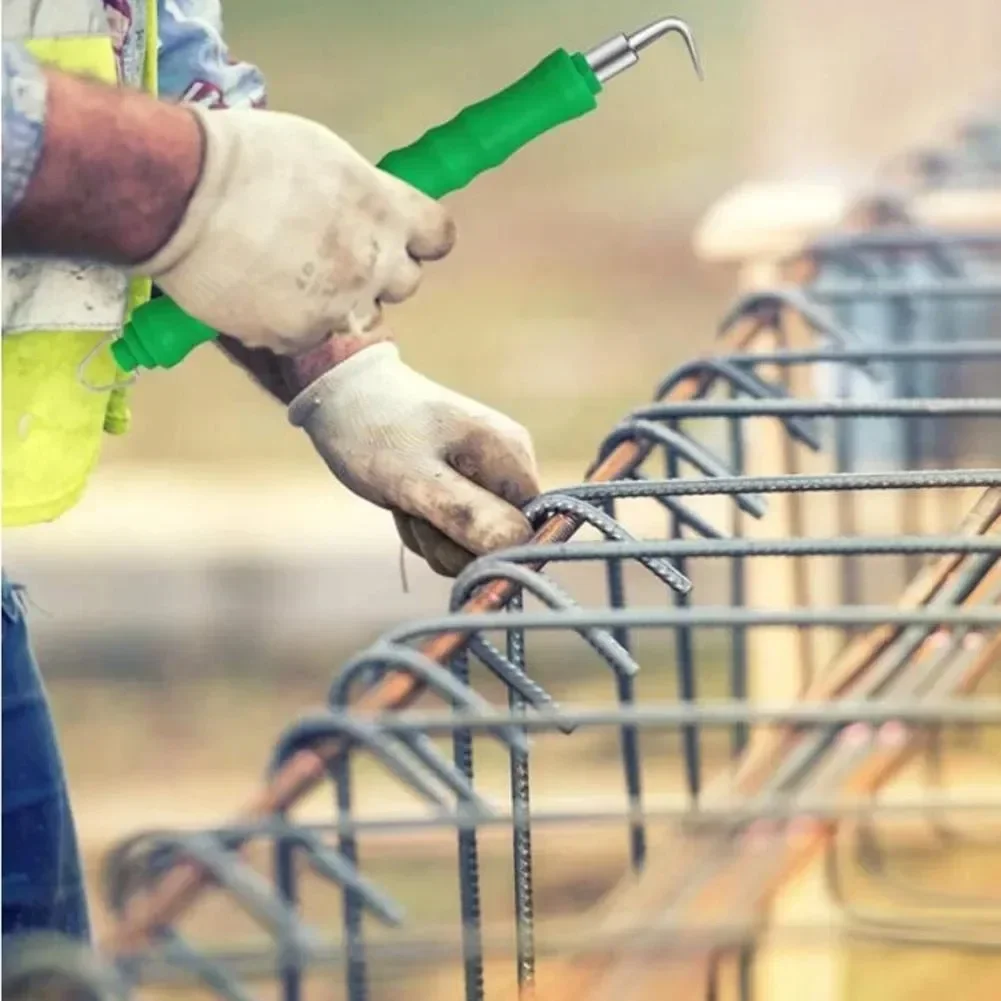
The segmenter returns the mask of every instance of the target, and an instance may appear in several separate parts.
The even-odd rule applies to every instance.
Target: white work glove
[[[533,531],[519,509],[539,493],[532,442],[526,430],[506,416],[431,381],[401,362],[396,345],[386,342],[367,347],[323,375],[293,400],[288,410],[291,423],[304,429],[336,477],[350,490],[373,503],[393,511],[402,542],[443,576],[454,576],[476,555],[528,541]]]
[[[343,140],[322,125],[294,115],[254,109],[206,111],[193,105],[206,138],[202,173],[176,234],[150,259],[130,269],[134,274],[149,276],[189,314],[250,347],[263,347],[280,354],[298,354],[322,342],[333,331],[368,329],[377,321],[381,302],[400,302],[415,293],[421,277],[420,261],[437,260],[448,253],[454,241],[454,225],[442,205],[372,165]]]

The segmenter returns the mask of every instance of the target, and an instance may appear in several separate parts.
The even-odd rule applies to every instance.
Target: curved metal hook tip
[[[669,33],[677,33],[681,35],[687,49],[695,71],[700,80],[704,80],[704,73],[700,57],[693,33],[687,23],[679,18],[663,18],[640,29],[627,36],[627,41],[631,49],[638,54],[641,50]]]

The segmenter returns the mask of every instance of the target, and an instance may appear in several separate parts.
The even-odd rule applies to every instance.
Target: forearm
[[[166,243],[179,224],[200,173],[204,139],[196,117],[184,109],[123,88],[115,88],[46,69],[47,94],[41,154],[20,200],[3,224],[3,237],[7,253],[84,258],[109,264],[132,265],[151,256]]]
[[[250,349],[231,337],[221,336],[217,343],[225,355],[243,369],[270,395],[285,405],[324,373],[368,346],[393,339],[386,326],[381,325],[366,334],[336,334],[318,347],[298,356],[279,356],[266,349]]]

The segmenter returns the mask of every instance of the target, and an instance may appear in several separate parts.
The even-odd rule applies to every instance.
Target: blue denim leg
[[[42,681],[30,646],[21,591],[2,576],[2,824],[2,936],[33,931],[48,931],[89,940],[89,922],[76,834],[68,798],[63,767]]]

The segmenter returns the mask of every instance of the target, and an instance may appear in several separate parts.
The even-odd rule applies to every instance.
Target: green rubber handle
[[[448,122],[431,129],[411,145],[387,154],[377,166],[435,199],[465,187],[479,175],[500,165],[517,151],[545,132],[594,109],[601,85],[581,56],[574,57],[561,49],[552,53],[521,79],[489,98],[466,108]]]
[[[552,53],[521,79],[488,99],[467,107],[447,123],[431,129],[411,145],[387,154],[377,166],[435,199],[467,186],[476,176],[496,167],[541,134],[594,109],[601,85],[582,55],[559,49]],[[160,295],[134,311],[121,336],[112,343],[111,350],[117,364],[127,373],[139,368],[171,368],[184,359],[195,347],[218,336],[215,330],[186,314],[170,299]]]
[[[217,331],[186,313],[172,300],[165,296],[157,296],[134,310],[120,337],[111,343],[111,351],[119,367],[127,373],[139,368],[171,368],[183,360],[195,347],[218,337]]]

